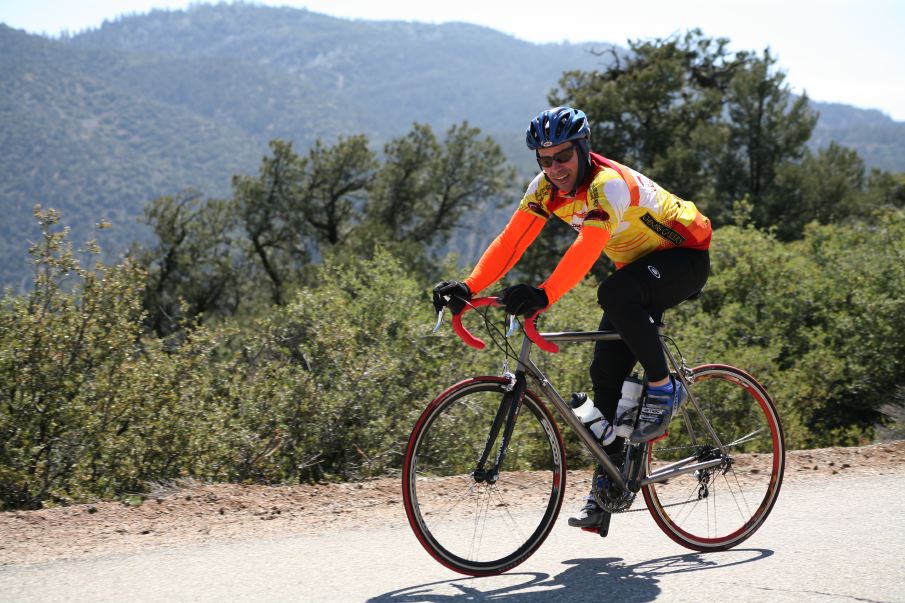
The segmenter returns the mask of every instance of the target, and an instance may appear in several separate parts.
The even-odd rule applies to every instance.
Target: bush
[[[141,301],[146,275],[128,259],[114,266],[83,267],[57,227],[57,213],[36,211],[44,237],[31,251],[35,273],[34,289],[21,297],[7,292],[0,303],[0,505],[5,508],[27,508],[136,494],[152,484],[190,476],[199,480],[268,483],[359,479],[399,472],[410,428],[431,399],[456,381],[477,374],[500,374],[503,357],[494,347],[479,353],[463,345],[447,326],[435,336],[427,289],[401,261],[381,249],[365,260],[329,256],[312,268],[311,285],[297,290],[286,304],[252,316],[212,325],[187,324],[165,340],[144,331]],[[888,414],[901,410],[905,338],[898,321],[905,311],[905,222],[901,211],[889,211],[870,222],[839,227],[810,225],[801,241],[783,244],[768,233],[738,225],[715,232],[712,274],[703,298],[667,313],[668,331],[676,337],[689,363],[724,362],[744,368],[760,379],[778,402],[791,448],[869,442]],[[542,330],[593,330],[599,321],[594,278],[583,281],[543,317]],[[554,355],[535,352],[533,360],[549,372],[562,395],[591,388],[588,369],[593,346],[570,344]],[[484,333],[476,312],[465,319],[474,333]],[[579,446],[570,439],[572,458]]]
[[[453,337],[432,337],[428,297],[395,259],[384,253],[352,266],[330,261],[317,268],[317,287],[299,290],[293,302],[245,325],[187,326],[179,337],[159,339],[142,332],[141,296],[145,275],[128,261],[113,267],[83,268],[65,241],[66,232],[52,232],[58,217],[53,211],[37,213],[45,238],[32,251],[36,273],[34,290],[26,296],[5,295],[0,314],[0,494],[3,507],[31,508],[141,492],[151,483],[191,477],[203,480],[290,483],[301,480],[355,479],[398,470],[410,426],[429,400],[474,361]]]
[[[31,249],[35,274],[35,288],[22,298],[5,294],[0,311],[0,498],[5,506],[37,507],[47,500],[65,500],[91,492],[104,492],[109,475],[105,450],[112,442],[111,437],[129,427],[135,411],[117,392],[138,368],[142,274],[128,262],[114,268],[98,264],[92,271],[82,267],[71,247],[65,242],[66,232],[52,232],[59,216],[53,211],[43,212],[36,207],[36,216],[42,228],[43,239]]]
[[[696,361],[721,360],[749,370],[763,382],[780,407],[791,448],[862,444],[873,440],[875,427],[888,421],[883,408],[890,403],[901,404],[893,394],[905,378],[905,334],[898,326],[905,307],[905,213],[896,210],[883,212],[867,222],[833,226],[810,224],[801,241],[784,244],[764,232],[744,227],[728,227],[716,231],[712,251],[712,273],[701,302],[684,304],[676,311],[673,329],[679,333],[687,354]]]

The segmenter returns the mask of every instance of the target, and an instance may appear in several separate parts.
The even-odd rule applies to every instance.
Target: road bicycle
[[[450,386],[432,401],[417,420],[407,444],[402,475],[404,504],[409,523],[422,546],[439,562],[454,571],[473,576],[497,575],[518,566],[537,550],[553,528],[564,499],[566,483],[566,450],[560,429],[545,400],[597,464],[592,495],[605,511],[596,532],[607,535],[611,515],[632,511],[638,491],[659,528],[676,543],[699,552],[728,550],[747,539],[763,524],[778,498],[786,457],[783,430],[775,404],[763,386],[743,370],[720,363],[688,367],[675,341],[664,333],[663,323],[658,324],[662,347],[674,377],[683,383],[689,395],[674,417],[666,434],[652,442],[625,444],[623,465],[618,467],[556,389],[552,381],[530,358],[533,347],[553,353],[559,344],[621,339],[618,333],[605,331],[537,332],[536,315],[525,321],[520,351],[516,354],[508,339],[519,323],[512,316],[506,340],[496,337],[488,309],[480,310],[497,346],[505,352],[502,375],[477,375]],[[482,350],[486,345],[461,325],[464,311],[453,317],[453,330],[467,344]],[[498,297],[473,299],[464,310],[500,305]],[[636,422],[640,404],[631,416],[620,419]],[[508,369],[509,358],[517,360],[514,373]]]

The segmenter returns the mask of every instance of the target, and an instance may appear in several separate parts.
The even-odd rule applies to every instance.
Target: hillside
[[[116,85],[105,78],[104,69],[115,70],[124,63],[112,53],[89,50],[71,53],[64,45],[0,26],[0,73],[4,74],[0,101],[0,194],[6,218],[0,227],[0,284],[15,284],[23,275],[26,241],[38,234],[30,215],[35,202],[61,209],[78,242],[93,236],[92,226],[103,217],[115,225],[106,236],[107,246],[122,248],[141,234],[135,221],[147,199],[191,186],[215,193],[226,193],[229,176],[256,163],[261,150],[236,127]]]
[[[429,25],[420,23],[346,20],[292,8],[269,8],[236,4],[196,7],[186,12],[155,11],[144,17],[124,19],[73,38],[69,45],[82,49],[99,48],[129,54],[137,64],[159,60],[212,59],[224,65],[245,65],[271,69],[283,78],[268,90],[246,90],[242,110],[251,108],[256,92],[263,91],[268,121],[241,124],[253,132],[268,131],[303,141],[316,136],[364,131],[379,140],[407,131],[413,121],[428,123],[441,130],[465,119],[489,131],[510,136],[522,128],[522,113],[532,114],[566,68],[591,69],[600,62],[588,50],[609,45],[533,45],[483,27],[464,24]],[[296,92],[302,87],[314,92],[282,106],[272,104],[288,91]],[[166,101],[187,105],[192,99],[171,94]],[[230,119],[242,119],[233,108],[228,110]],[[161,94],[148,86],[147,94]]]
[[[103,217],[115,225],[99,239],[107,250],[120,250],[146,235],[137,221],[147,200],[193,187],[211,196],[228,196],[230,175],[255,171],[269,139],[288,138],[302,151],[318,138],[333,142],[338,136],[365,133],[378,151],[386,140],[409,131],[413,122],[430,123],[438,133],[465,119],[496,139],[522,168],[532,167],[521,142],[526,120],[547,104],[546,97],[566,69],[590,70],[602,65],[601,51],[610,44],[531,44],[490,29],[466,24],[432,24],[338,19],[299,9],[223,4],[126,17],[71,37],[49,40],[0,25],[0,200],[7,216],[0,228],[0,285],[22,286],[27,273],[24,252],[35,231],[30,212],[35,202],[61,209],[77,243],[95,235],[93,225]],[[817,103],[821,116],[813,143],[822,146],[831,139],[856,148],[869,165],[905,171],[905,125],[877,112]]]
[[[877,110],[865,110],[837,103],[812,102],[812,106],[819,112],[820,118],[809,145],[815,149],[824,147],[832,141],[856,150],[868,166],[895,172],[905,172],[905,122],[895,121],[885,114]]]
[[[459,24],[439,26],[406,23],[347,21],[296,9],[276,9],[243,5],[198,6],[183,12],[154,11],[147,15],[129,17],[71,38],[52,40],[0,26],[0,69],[3,92],[0,102],[0,198],[8,216],[0,228],[0,284],[21,286],[27,276],[24,249],[36,233],[30,214],[35,202],[61,209],[78,242],[98,235],[104,248],[120,250],[145,233],[137,221],[147,200],[193,187],[213,196],[228,195],[231,174],[254,172],[269,140],[284,137],[303,150],[317,138],[333,141],[339,136],[365,132],[376,150],[389,138],[408,132],[413,122],[429,123],[438,131],[466,119],[496,137],[513,154],[520,150],[524,116],[534,113],[565,68],[591,69],[599,60],[588,45],[532,45],[485,28]],[[103,217],[114,223],[111,230],[96,234],[92,226]]]

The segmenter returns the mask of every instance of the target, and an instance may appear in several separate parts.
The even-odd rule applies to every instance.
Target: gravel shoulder
[[[67,559],[76,559],[221,539],[255,538],[293,534],[316,534],[345,529],[388,528],[406,526],[399,478],[389,477],[357,483],[327,484],[280,487],[228,484],[183,483],[176,487],[149,493],[140,504],[101,502],[34,511],[0,512],[0,566],[29,565]],[[862,447],[832,448],[788,452],[784,481],[788,484],[820,479],[844,479],[848,477],[905,473],[905,439]],[[589,481],[588,471],[569,471],[568,491],[570,498],[578,499],[585,494]]]

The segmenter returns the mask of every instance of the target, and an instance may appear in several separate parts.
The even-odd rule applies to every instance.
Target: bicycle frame
[[[684,364],[678,361],[666,345],[662,345],[665,356],[688,393],[688,402],[703,420],[710,435],[722,453],[720,458],[701,462],[694,456],[683,459],[662,468],[651,474],[625,482],[629,472],[624,476],[612,462],[601,446],[572,410],[569,405],[556,390],[545,374],[529,357],[533,342],[527,335],[523,340],[518,362],[520,367],[537,382],[541,390],[563,420],[579,438],[585,447],[619,488],[636,492],[644,485],[665,481],[675,476],[721,465],[727,450],[702,412],[692,392],[684,370]],[[578,331],[574,332],[562,332],[540,333],[540,337],[549,342],[575,342],[614,341],[623,339],[619,333],[608,331]],[[685,407],[681,411],[690,433],[694,433]],[[647,447],[647,443],[642,443],[642,457]],[[661,333],[661,345],[664,337]]]
[[[534,344],[546,351],[557,351],[556,342],[573,343],[622,340],[621,334],[614,331],[586,331],[538,333],[534,324],[538,313],[526,320],[516,373],[509,376],[512,380],[510,393],[504,397],[494,419],[485,449],[478,462],[474,475],[477,480],[496,481],[518,413],[518,407],[526,387],[526,377],[529,376],[536,381],[544,395],[594,458],[620,489],[637,493],[643,485],[665,481],[675,476],[724,465],[728,450],[701,409],[691,390],[691,383],[683,360],[677,360],[664,341],[664,335],[660,332],[661,347],[668,362],[687,390],[687,404],[680,410],[687,428],[693,439],[697,439],[687,411],[689,404],[702,420],[710,437],[722,454],[717,458],[701,459],[696,455],[679,460],[648,475],[638,476],[642,464],[633,462],[642,460],[647,451],[647,443],[631,444],[641,452],[627,461],[624,475],[616,466],[542,371],[530,358],[530,350]],[[461,314],[453,318],[453,330],[469,345],[482,350],[484,343],[472,335],[461,325]],[[505,426],[498,452],[491,472],[484,468],[505,419]],[[473,307],[498,304],[495,298],[472,299]]]

